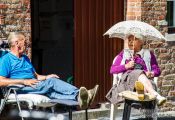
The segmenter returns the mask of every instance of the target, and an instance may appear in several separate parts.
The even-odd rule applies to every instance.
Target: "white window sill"
[[[175,33],[171,34],[166,33],[165,36],[165,37],[167,40],[168,41],[175,41]]]

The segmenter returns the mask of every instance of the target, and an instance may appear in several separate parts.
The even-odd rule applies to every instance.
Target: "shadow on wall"
[[[175,46],[175,41],[167,41],[168,47],[170,47]]]

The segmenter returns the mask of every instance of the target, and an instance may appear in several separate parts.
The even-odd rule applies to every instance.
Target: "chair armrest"
[[[154,79],[153,79],[155,84],[156,84],[157,87],[158,81],[158,77],[154,77]]]
[[[118,84],[118,74],[113,74],[113,85]]]
[[[6,87],[14,90],[18,90],[24,87],[24,85],[16,84],[12,84],[14,85],[9,85]]]
[[[117,84],[118,85],[121,79],[121,77],[123,73],[119,73],[117,74],[113,74],[113,85]]]

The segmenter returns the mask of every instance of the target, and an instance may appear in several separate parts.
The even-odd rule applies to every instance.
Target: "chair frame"
[[[11,86],[1,87],[0,86],[0,91],[2,91],[3,95],[0,97],[2,97],[0,102],[1,102],[0,107],[0,116],[7,102],[8,103],[17,103],[18,108],[19,112],[19,116],[20,115],[22,120],[24,120],[24,119],[20,113],[21,113],[21,109],[20,102],[26,102],[28,103],[28,107],[30,111],[32,110],[34,105],[34,101],[33,100],[29,100],[26,98],[27,99],[22,99],[19,97],[18,96],[17,91],[23,87],[25,86],[21,85],[9,85]],[[79,105],[77,101],[76,103],[70,100],[71,101],[65,102],[65,100],[59,100],[58,98],[57,102],[54,103],[53,102],[53,107],[52,105],[48,107],[51,107],[52,112],[54,112],[54,109],[55,103],[57,104],[61,104],[65,106],[68,106],[69,108],[69,116],[70,120],[72,119],[72,107],[77,106]],[[37,98],[40,97],[41,99],[40,103],[36,103],[38,104],[38,107],[43,107],[39,105],[44,98],[43,97],[50,99],[44,95],[38,95]],[[5,50],[0,50],[0,57],[1,57],[7,53],[9,52]],[[67,83],[68,81],[71,85],[73,82],[73,76],[72,76],[68,78]],[[15,99],[10,99],[9,97],[11,93],[14,93]],[[87,113],[88,108],[86,109],[85,110],[86,120],[88,119],[88,111]],[[47,101],[47,102],[52,104],[53,101],[51,99]],[[23,95],[25,94],[21,94],[19,95]],[[34,94],[32,95],[36,95],[38,94]],[[37,105],[36,106],[37,108]]]
[[[18,85],[14,85],[12,86],[8,86],[6,90],[6,86],[5,88],[1,88],[2,92],[4,93],[3,98],[4,98],[2,102],[1,103],[0,110],[0,114],[2,113],[3,109],[4,108],[6,103],[17,103],[18,108],[19,112],[19,114],[22,120],[24,120],[24,119],[21,113],[22,112],[20,104],[20,102],[25,101],[23,102],[28,102],[25,100],[20,100],[18,97],[17,91],[20,89],[21,89],[22,85],[21,87],[16,86]],[[73,107],[78,106],[79,106],[79,103],[77,101],[64,99],[52,99],[47,102],[52,103],[53,103],[53,105],[59,104],[68,107],[69,119],[70,120],[72,120],[72,117]],[[10,94],[10,93],[14,93],[15,97],[15,100],[8,99]],[[85,109],[85,119],[88,120],[88,109],[89,108]],[[33,107],[28,107],[31,112],[32,108]],[[52,113],[54,113],[54,107],[51,108],[53,108]]]
[[[6,103],[17,103],[18,108],[20,113],[21,113],[20,101],[21,102],[27,102],[28,104],[29,111],[30,110],[32,110],[34,105],[34,101],[32,100],[22,99],[18,98],[17,91],[18,90],[22,87],[24,86],[21,85],[11,85],[13,86],[0,87],[0,91],[4,94],[0,96],[2,97],[0,99],[1,99],[0,103],[1,101],[0,108],[0,114],[1,114],[3,109],[4,109]],[[8,53],[8,50],[6,50],[0,49],[0,57],[1,57]],[[9,99],[10,93],[14,93],[15,99]],[[43,95],[41,95],[37,97],[40,97],[41,101],[44,99],[40,96],[45,96]],[[23,120],[23,117],[21,117],[22,119]],[[46,95],[45,98],[47,98]]]
[[[18,107],[19,113],[21,113],[21,109],[19,100],[17,96],[17,90],[20,89],[15,87],[14,89],[14,87],[10,87],[7,91],[5,90],[1,90],[5,93],[2,94],[4,94],[4,99],[0,99],[3,101],[1,101],[0,114],[2,113],[3,108],[4,108],[6,103],[11,103],[16,102]],[[10,101],[12,102],[8,101],[8,98],[11,92],[13,92],[15,96],[15,101]],[[21,119],[24,120],[24,119],[21,115]],[[2,87],[1,89],[3,89]],[[7,92],[5,92],[5,91],[6,91]]]

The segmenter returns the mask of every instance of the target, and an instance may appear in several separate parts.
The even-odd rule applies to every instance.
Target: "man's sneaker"
[[[80,87],[79,91],[78,98],[79,105],[81,109],[87,109],[89,104],[88,99],[88,92],[86,88],[84,87]]]
[[[166,101],[166,98],[162,96],[158,95],[156,98],[157,104],[159,106],[163,105]]]
[[[96,86],[92,89],[88,90],[88,98],[89,106],[92,104],[98,91],[99,87],[99,85],[94,85]]]

